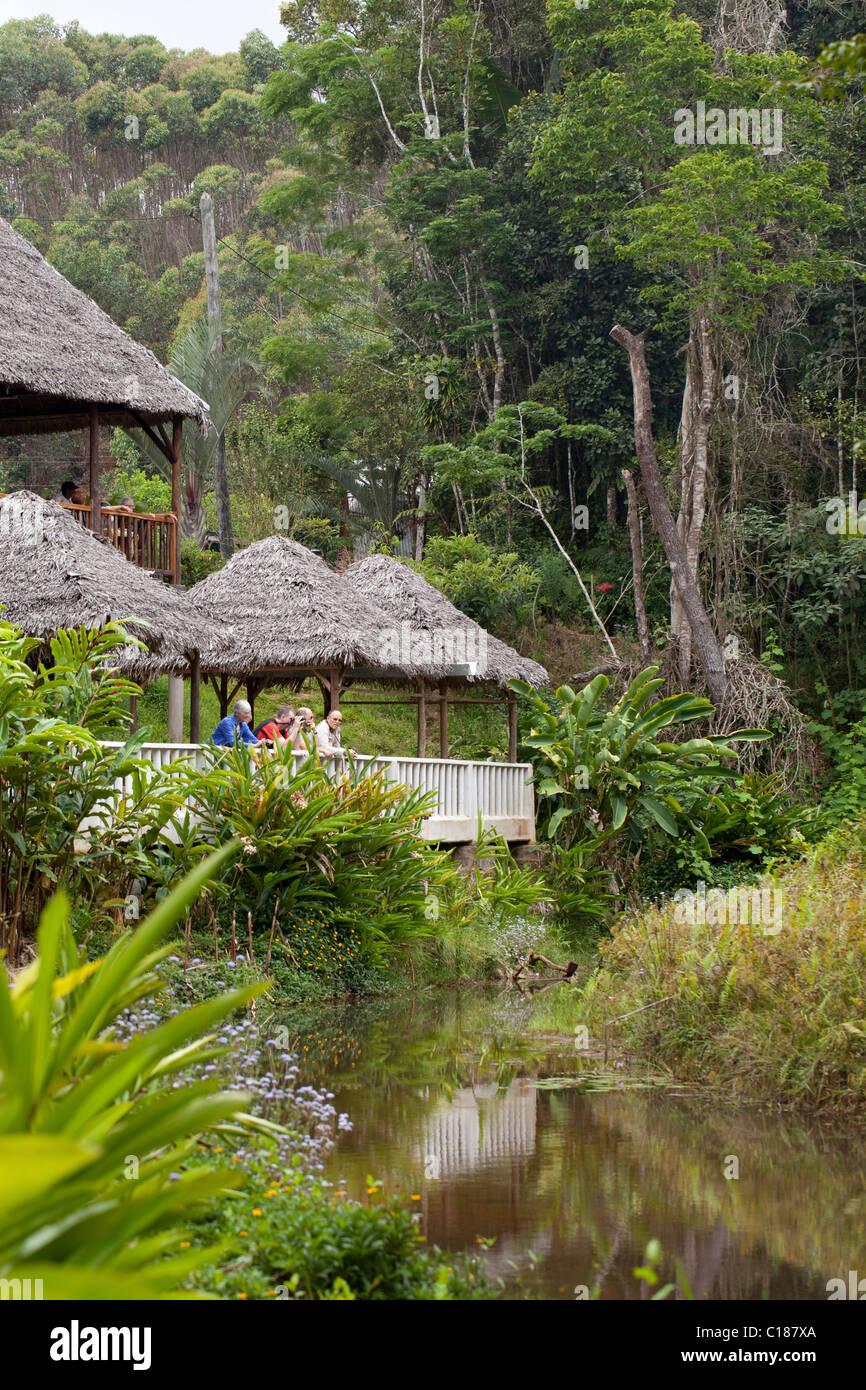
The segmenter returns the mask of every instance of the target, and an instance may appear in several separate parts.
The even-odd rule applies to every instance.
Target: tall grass
[[[866,1108],[866,818],[838,830],[801,861],[761,884],[782,897],[779,920],[689,922],[680,903],[621,917],[602,946],[600,967],[580,997],[579,1014],[592,1034],[671,1069],[679,1078],[720,1085],[739,1098],[827,1112],[853,1113]]]

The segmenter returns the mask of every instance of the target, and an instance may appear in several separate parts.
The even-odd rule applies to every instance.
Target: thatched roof
[[[399,652],[408,662],[432,664],[437,676],[445,676],[457,666],[467,666],[466,679],[492,683],[504,688],[512,677],[522,679],[537,689],[549,684],[548,673],[539,664],[521,656],[514,649],[492,636],[455,606],[438,590],[409,565],[388,556],[372,555],[351,565],[343,576],[343,583],[359,600],[374,603],[389,615],[391,628],[399,627]]]
[[[206,404],[162,366],[154,354],[127,335],[93,300],[70,284],[27,240],[0,217],[0,435],[74,429],[86,424],[88,403],[99,404],[101,424],[137,427],[134,411],[149,424],[175,417],[195,418],[204,430],[208,420]]]
[[[62,628],[101,626],[111,620],[122,621],[129,632],[147,645],[147,654],[130,647],[121,662],[125,670],[136,676],[184,672],[188,667],[188,654],[213,638],[209,624],[203,623],[183,591],[176,590],[132,564],[105,540],[96,537],[60,506],[25,490],[0,499],[0,618],[19,626],[29,635],[48,638]]]
[[[210,621],[215,641],[224,633],[224,646],[202,652],[202,670],[239,675],[271,670],[326,668],[381,668],[383,634],[390,621],[373,601],[353,592],[323,559],[296,541],[276,534],[238,551],[222,569],[206,577],[188,592],[198,612]]]

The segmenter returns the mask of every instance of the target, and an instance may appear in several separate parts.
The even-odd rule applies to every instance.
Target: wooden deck
[[[112,507],[100,507],[101,534],[133,564],[173,583],[179,582],[179,576],[175,575],[174,563],[177,521],[172,514],[132,514]],[[84,526],[92,530],[90,505],[61,504]]]

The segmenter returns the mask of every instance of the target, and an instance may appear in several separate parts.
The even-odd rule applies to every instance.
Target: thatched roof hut
[[[244,675],[267,670],[277,672],[380,667],[383,632],[389,620],[373,601],[351,591],[323,559],[299,543],[281,535],[273,535],[236,552],[222,569],[208,576],[189,590],[190,601],[211,626],[214,642],[202,652],[202,671]],[[227,636],[223,646],[217,645],[222,630]]]
[[[98,405],[100,424],[133,428],[177,418],[194,418],[202,429],[208,428],[207,405],[173,376],[149,350],[126,334],[93,300],[73,286],[24,238],[0,217],[0,435],[40,433],[84,428],[88,423],[90,404]]]
[[[342,577],[344,587],[361,602],[374,603],[389,616],[389,631],[399,630],[397,653],[411,665],[416,662],[440,677],[448,677],[457,667],[465,680],[493,684],[505,690],[511,678],[522,679],[537,689],[550,683],[544,668],[486,632],[483,628],[458,609],[436,588],[409,565],[386,555],[371,555],[351,565]]]
[[[510,760],[515,758],[517,731],[514,695],[506,689],[508,680],[517,676],[537,687],[549,683],[545,670],[488,634],[408,566],[384,556],[368,557],[340,575],[312,551],[286,537],[272,536],[236,553],[224,568],[196,584],[188,595],[199,613],[211,623],[215,642],[201,651],[201,670],[216,690],[224,713],[243,684],[251,705],[264,686],[282,681],[300,687],[308,676],[319,682],[327,710],[342,704],[413,702],[418,706],[418,754],[424,755],[427,704],[439,704],[440,756],[448,757],[448,704],[491,702],[484,694],[467,700],[466,687],[495,685],[508,693]],[[360,695],[353,688],[361,684],[396,687],[407,693]]]
[[[130,563],[112,546],[83,527],[62,507],[25,490],[0,498],[0,617],[22,628],[29,635],[47,639],[61,629],[79,626],[100,627],[110,620],[122,621],[129,633],[146,644],[146,654],[131,646],[122,657],[123,668],[138,679],[164,673],[175,674],[188,672],[195,652],[213,635],[182,590],[174,589]]]

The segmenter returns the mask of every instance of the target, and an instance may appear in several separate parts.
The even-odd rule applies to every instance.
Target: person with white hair
[[[227,716],[219,722],[212,736],[212,743],[217,746],[234,747],[238,741],[257,747],[260,742],[250,730],[249,723],[252,716],[251,706],[247,701],[239,700],[235,703],[232,715]]]

